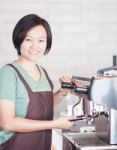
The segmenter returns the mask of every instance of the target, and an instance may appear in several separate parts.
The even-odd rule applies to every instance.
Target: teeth
[[[38,52],[28,52],[31,54],[38,54]]]

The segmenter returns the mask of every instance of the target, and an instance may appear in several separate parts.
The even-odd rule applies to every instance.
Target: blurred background
[[[53,36],[53,43],[52,48],[49,54],[37,62],[46,68],[55,86],[55,90],[61,86],[58,80],[60,76],[65,75],[82,75],[86,74],[91,75],[96,74],[97,69],[113,65],[112,64],[112,56],[117,54],[117,0],[1,0],[0,3],[0,67],[5,64],[18,58],[16,51],[13,46],[12,41],[12,32],[15,25],[20,18],[27,14],[34,13],[40,16],[45,18],[49,23],[51,27]],[[55,115],[59,114],[60,110],[65,109],[65,101],[58,105],[55,109]]]

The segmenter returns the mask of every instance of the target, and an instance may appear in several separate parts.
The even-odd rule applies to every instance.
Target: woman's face
[[[43,55],[46,49],[47,41],[47,34],[45,28],[41,25],[39,25],[32,28],[32,29],[28,31],[25,38],[20,47],[21,54],[21,58],[25,59],[29,61],[35,61]]]

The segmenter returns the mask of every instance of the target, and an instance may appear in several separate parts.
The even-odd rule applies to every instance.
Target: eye
[[[44,39],[40,39],[39,42],[45,42],[45,40]]]
[[[31,39],[29,38],[25,38],[25,41],[31,41]]]

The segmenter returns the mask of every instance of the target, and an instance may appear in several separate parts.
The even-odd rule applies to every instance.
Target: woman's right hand
[[[54,120],[54,122],[55,128],[62,129],[67,129],[71,128],[74,124],[74,122],[73,121],[69,121],[71,120],[75,118],[76,117],[71,116],[73,117],[69,116],[71,117],[66,117],[62,116],[62,117],[57,118],[59,119]]]

